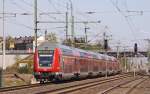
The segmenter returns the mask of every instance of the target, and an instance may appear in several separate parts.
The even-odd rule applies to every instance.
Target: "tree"
[[[21,59],[20,55],[16,55],[15,58],[16,64],[15,62],[16,66],[18,66],[19,63],[22,58]]]
[[[8,70],[6,71],[12,72],[25,73],[33,73],[33,55],[30,55],[24,58],[22,58],[18,55],[16,55],[15,58],[16,61],[15,64],[14,64],[6,69]],[[24,66],[21,67],[18,65],[22,63],[26,64],[28,65]]]
[[[21,59],[20,55],[17,55],[13,58],[15,59],[15,63],[11,66],[9,66],[6,68],[6,72],[11,73],[17,72],[18,70],[18,65],[20,61],[22,58]]]
[[[68,39],[63,40],[62,44],[64,45],[71,46],[72,42],[70,38]]]
[[[48,33],[46,36],[46,40],[50,41],[51,42],[58,42],[58,40],[56,34],[52,32]]]
[[[12,49],[14,48],[14,42],[15,42],[13,38],[11,36],[7,36],[6,39],[6,49],[9,49],[7,50]]]
[[[98,51],[99,51],[103,50],[103,46],[100,40],[97,40],[95,45],[96,45]]]

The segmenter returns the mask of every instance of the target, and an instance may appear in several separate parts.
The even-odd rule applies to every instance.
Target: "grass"
[[[26,83],[19,79],[15,78],[4,78],[4,87],[17,86],[21,85],[25,85]]]

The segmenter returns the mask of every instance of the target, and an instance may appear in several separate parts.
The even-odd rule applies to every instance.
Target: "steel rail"
[[[136,84],[128,90],[125,94],[131,94],[132,91],[138,86],[142,83],[148,79],[145,79]]]
[[[24,89],[29,88],[42,86],[49,85],[53,83],[41,84],[37,83],[39,84],[35,84],[25,85],[18,86],[6,87],[0,88],[0,92],[4,92],[11,91]]]
[[[54,84],[50,82],[51,83],[39,84],[40,83],[36,84],[24,85],[18,86],[6,87],[0,88],[0,92],[5,92],[12,91],[25,89],[30,88],[43,86],[54,85]],[[113,79],[117,79],[116,80],[121,78],[122,77],[123,78],[128,76],[128,77],[132,75],[130,74],[122,74],[118,76]],[[111,79],[113,78],[106,78],[108,79],[103,79],[97,81],[107,81]],[[56,90],[61,90],[63,88],[59,89]],[[95,82],[93,81],[91,82],[89,83],[91,83]],[[87,84],[88,83],[83,83],[83,84]],[[55,90],[53,90],[53,91],[57,91]],[[78,84],[81,85],[82,85],[82,84]],[[73,87],[72,85],[71,87]],[[66,88],[65,86],[64,88]],[[81,81],[82,81],[82,80],[81,79]],[[111,80],[111,81],[112,81],[113,80]],[[77,86],[77,85],[76,84],[76,86]],[[47,92],[47,91],[46,90],[46,92]],[[43,91],[43,93],[44,93],[44,92]],[[41,93],[40,92],[40,94],[41,94]]]
[[[144,77],[139,77],[141,78],[136,78],[129,81],[124,82],[112,87],[105,90],[99,93],[102,94],[106,94],[119,87],[123,85],[125,85],[137,80],[140,80]],[[125,94],[129,94],[136,86],[140,84],[144,81],[145,81],[145,79],[136,84],[130,89],[128,89],[130,90],[125,93]]]
[[[120,75],[119,77],[111,78],[109,80],[109,78],[101,80],[89,82],[84,83],[75,85],[69,86],[64,87],[52,90],[50,90],[42,92],[36,93],[37,94],[48,94],[46,93],[55,94],[64,94],[76,91],[80,89],[82,89],[94,86],[109,82],[121,79],[129,77],[133,77],[130,75]]]

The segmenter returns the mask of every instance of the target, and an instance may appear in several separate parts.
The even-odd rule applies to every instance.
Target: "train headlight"
[[[43,70],[46,71],[48,70],[44,68]]]
[[[41,73],[40,72],[36,72],[35,75],[40,75]]]
[[[57,67],[57,69],[60,69],[60,67]]]

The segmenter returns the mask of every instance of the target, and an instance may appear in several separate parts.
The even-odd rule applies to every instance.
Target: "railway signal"
[[[138,47],[136,42],[134,45],[134,52],[136,55],[138,51]]]
[[[137,55],[138,49],[137,42],[136,44],[135,42],[134,47],[135,59],[137,59]],[[136,74],[135,68],[136,69],[135,63],[134,65],[134,78]]]
[[[104,39],[104,49],[107,50],[108,48],[108,40],[106,39]]]

